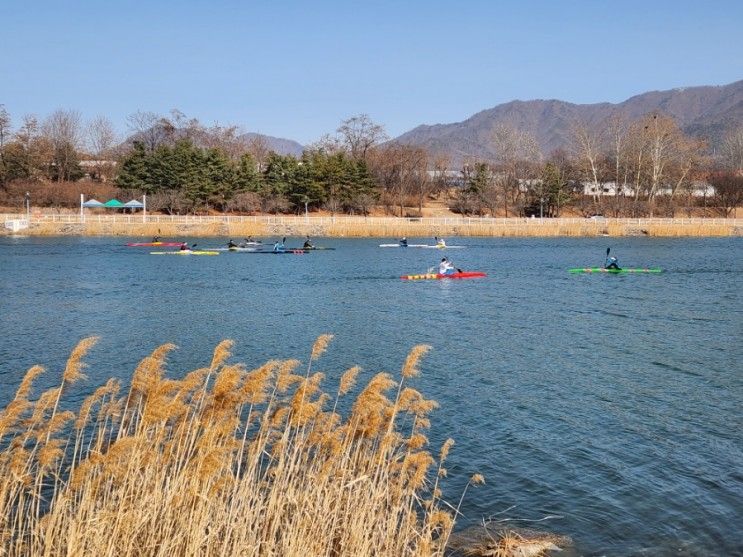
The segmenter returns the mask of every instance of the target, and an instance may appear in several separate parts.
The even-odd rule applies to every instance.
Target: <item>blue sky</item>
[[[18,123],[22,114],[33,113],[42,117],[59,107],[79,110],[87,119],[100,114],[108,116],[123,135],[126,116],[140,109],[164,114],[174,107],[205,123],[236,124],[247,131],[256,131],[309,143],[335,130],[342,119],[366,112],[393,137],[417,125],[461,121],[474,113],[514,99],[555,98],[578,103],[617,102],[644,91],[696,85],[720,85],[743,79],[743,1],[631,1],[515,2],[479,1],[260,1],[50,1],[4,0],[0,8],[0,100]]]

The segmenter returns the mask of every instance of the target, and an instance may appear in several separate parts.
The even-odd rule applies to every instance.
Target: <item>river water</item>
[[[90,390],[112,376],[128,378],[138,361],[161,343],[174,342],[181,348],[169,358],[173,376],[207,363],[215,344],[226,337],[236,340],[233,359],[253,366],[275,357],[305,359],[315,338],[324,332],[337,335],[321,362],[330,390],[342,371],[357,363],[365,369],[361,382],[379,371],[398,372],[410,347],[422,342],[434,346],[413,385],[442,406],[432,417],[431,441],[434,453],[448,435],[457,441],[450,455],[446,496],[456,502],[468,477],[482,472],[487,484],[467,491],[458,525],[465,528],[489,517],[572,536],[580,555],[743,555],[743,364],[743,239],[592,238],[588,239],[446,239],[467,248],[445,252],[459,268],[488,272],[484,280],[405,282],[396,277],[436,266],[442,255],[439,250],[378,248],[391,239],[318,239],[314,242],[337,250],[282,256],[223,253],[217,257],[161,257],[148,255],[149,248],[127,248],[119,238],[0,238],[0,406],[8,402],[27,367],[38,362],[50,368],[39,384],[56,379],[71,348],[84,336],[101,335],[101,341],[87,357]],[[660,266],[666,272],[656,275],[569,275],[568,267],[602,265],[608,245],[624,267]],[[214,246],[221,240],[200,238],[199,246]]]

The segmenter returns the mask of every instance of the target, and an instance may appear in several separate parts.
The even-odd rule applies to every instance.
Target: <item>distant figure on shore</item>
[[[285,250],[285,238],[286,240],[285,236],[280,242],[278,241],[274,244],[273,251],[275,253],[280,252],[284,252]]]
[[[446,244],[443,238],[439,238],[435,236],[434,238],[436,243],[436,247],[441,248],[445,248],[446,246]]]
[[[443,257],[439,265],[439,274],[444,275],[450,275],[456,273],[458,269],[456,269],[450,261],[445,257]]]
[[[406,237],[403,237],[398,241],[401,247],[408,247],[408,241]]]
[[[237,248],[238,246],[237,242],[236,244],[232,239],[230,239],[227,245],[228,248]]]
[[[308,235],[303,245],[304,250],[305,249],[311,249],[314,247],[310,240],[310,238]]]

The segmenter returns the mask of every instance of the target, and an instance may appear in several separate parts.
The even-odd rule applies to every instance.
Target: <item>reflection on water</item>
[[[236,339],[234,359],[252,365],[273,357],[304,357],[318,333],[336,333],[332,346],[319,363],[331,382],[353,364],[363,365],[367,379],[378,371],[398,371],[410,347],[422,342],[433,346],[415,386],[440,403],[430,438],[435,451],[448,435],[457,441],[449,460],[448,496],[456,500],[472,472],[484,474],[487,484],[468,491],[460,524],[464,528],[506,510],[518,526],[535,526],[573,537],[579,555],[730,555],[743,552],[743,445],[741,341],[743,330],[740,277],[743,242],[739,239],[611,239],[612,250],[626,266],[660,266],[668,271],[660,275],[568,275],[567,267],[602,264],[608,239],[456,239],[468,248],[451,253],[456,267],[488,272],[487,279],[455,281],[400,281],[400,274],[424,272],[442,257],[437,250],[379,250],[380,239],[315,241],[338,250],[280,257],[225,252],[217,257],[151,257],[146,248],[124,248],[125,239],[1,239],[0,244],[0,403],[6,404],[25,369],[36,362],[50,366],[49,383],[78,339],[95,333],[103,337],[89,357],[89,389],[111,376],[127,377],[137,362],[158,344],[174,341],[181,347],[171,358],[170,370],[177,373],[202,365],[219,339]],[[73,400],[85,395],[83,386],[70,394]]]

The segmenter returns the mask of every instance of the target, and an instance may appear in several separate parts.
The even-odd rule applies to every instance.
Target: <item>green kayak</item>
[[[616,274],[639,273],[661,273],[663,269],[657,268],[631,268],[609,269],[598,267],[591,267],[589,268],[574,268],[568,269],[568,273],[611,273]]]

